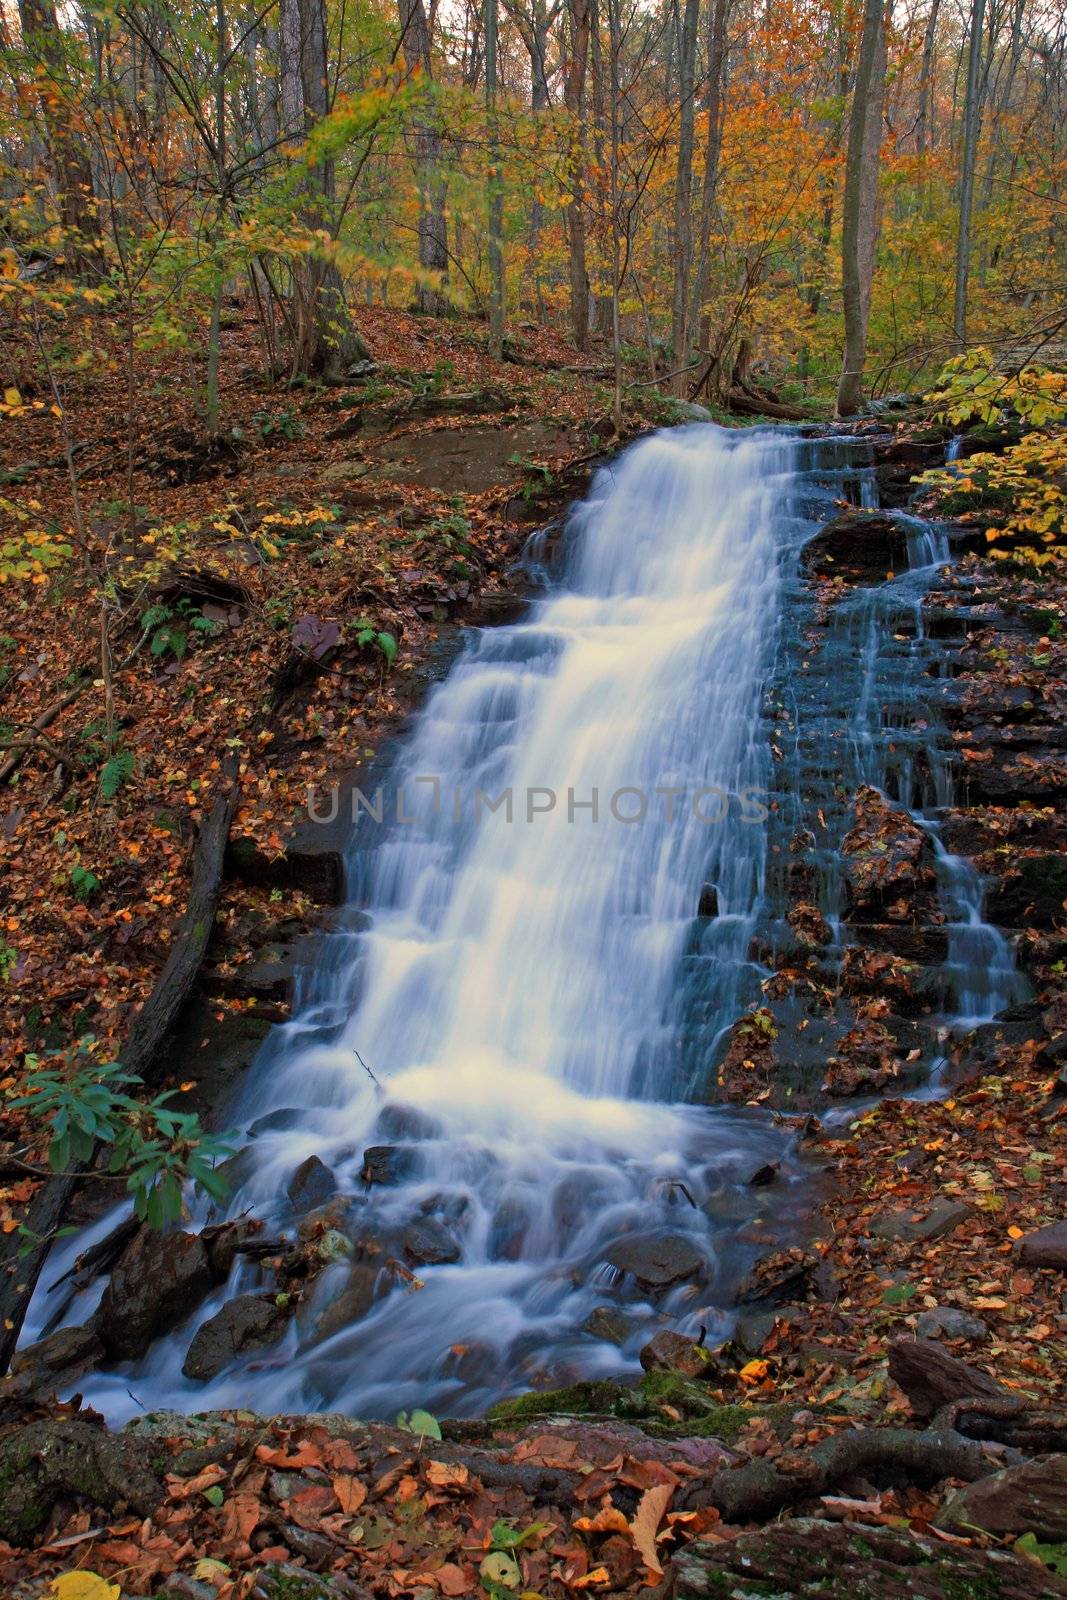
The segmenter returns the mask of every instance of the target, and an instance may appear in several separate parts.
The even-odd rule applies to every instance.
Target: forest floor
[[[1037,997],[1022,1018],[958,1055],[952,1094],[930,1102],[888,1097],[827,1128],[799,1117],[798,1134],[814,1170],[831,1173],[813,1243],[767,1256],[734,1339],[713,1352],[679,1341],[636,1388],[596,1383],[507,1403],[486,1423],[416,1423],[422,1433],[331,1418],[162,1417],[113,1436],[75,1403],[58,1407],[26,1368],[0,1383],[0,1565],[5,1595],[38,1596],[62,1573],[100,1573],[105,1585],[56,1589],[67,1600],[160,1594],[192,1600],[327,1600],[347,1596],[652,1594],[984,1597],[1067,1594],[1067,1077],[1067,895],[1062,764],[1065,589],[967,554],[957,569],[990,603],[969,618],[953,739],[966,781],[953,844],[999,881],[999,903]],[[529,533],[576,494],[612,435],[602,364],[537,333],[515,341],[523,364],[487,362],[478,329],[371,312],[364,331],[380,369],[343,389],[281,390],[257,377],[253,325],[235,308],[225,339],[226,452],[206,458],[196,441],[196,371],[188,354],[156,359],[142,374],[129,516],[125,394],[119,376],[71,380],[67,417],[92,560],[41,586],[0,585],[0,721],[5,744],[31,743],[0,807],[4,1092],[17,1093],[28,1057],[94,1034],[108,1059],[158,976],[189,892],[190,844],[236,751],[241,795],[215,939],[180,1077],[205,1112],[222,1089],[209,1064],[224,1030],[235,1074],[286,1007],[283,957],[337,893],[323,850],[287,846],[306,811],[308,785],[368,764],[420,698],[458,626],[506,613],[519,591],[511,569]],[[3,422],[4,495],[65,527],[73,511],[63,434],[46,412]],[[11,1234],[41,1182],[43,1151],[15,1111],[0,1117],[0,1225]],[[875,1027],[899,970],[886,965],[860,979],[860,1023]],[[110,728],[100,665],[100,617],[106,607],[113,672]],[[114,793],[102,792],[101,775],[117,749],[132,757]],[[650,390],[627,435],[668,418]],[[43,739],[29,727],[68,694]],[[187,1065],[203,1044],[204,1085]]]

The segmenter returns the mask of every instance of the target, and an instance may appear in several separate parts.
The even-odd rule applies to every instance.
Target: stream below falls
[[[786,929],[788,841],[807,830],[817,840],[815,896],[833,934],[819,960],[841,967],[843,895],[840,850],[856,788],[873,784],[930,834],[947,939],[929,1037],[993,1017],[1023,992],[1006,942],[982,920],[979,877],[940,845],[938,818],[953,797],[934,704],[944,646],[924,633],[922,601],[949,559],[939,531],[905,515],[909,570],[840,598],[827,625],[797,558],[810,536],[845,504],[877,503],[864,440],[696,424],[646,437],[597,474],[588,498],[571,513],[558,566],[521,622],[476,632],[426,705],[380,791],[365,794],[347,851],[348,905],[299,979],[292,1018],[267,1039],[228,1121],[243,1130],[227,1216],[254,1215],[273,1239],[316,1228],[326,1259],[274,1346],[243,1355],[205,1383],[181,1373],[193,1333],[233,1295],[277,1287],[268,1269],[239,1256],[228,1281],[140,1359],[78,1377],[76,1387],[114,1422],[147,1410],[231,1407],[392,1417],[403,1408],[467,1416],[525,1388],[639,1372],[638,1351],[662,1325],[715,1343],[730,1330],[734,1287],[761,1253],[810,1234],[817,1190],[795,1127],[763,1108],[714,1105],[715,1059],[732,1024],[757,1003]],[[116,1224],[115,1211],[52,1254],[30,1313],[24,1340],[91,1314],[102,1285],[52,1287],[79,1254]],[[754,1189],[748,1180],[764,1164],[778,1164],[776,1181]],[[929,1047],[921,1069],[936,1087],[942,1057]],[[814,1060],[829,1036],[814,1026],[803,1035]],[[195,1202],[194,1227],[220,1218],[205,1202]]]

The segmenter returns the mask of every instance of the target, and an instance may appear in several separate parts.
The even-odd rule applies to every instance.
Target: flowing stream
[[[768,1244],[802,1236],[813,1199],[789,1130],[761,1111],[706,1105],[716,1042],[760,992],[757,934],[781,917],[774,858],[814,806],[846,819],[846,790],[873,782],[918,811],[948,798],[918,794],[904,718],[886,734],[886,682],[906,698],[922,641],[919,603],[944,553],[927,529],[914,528],[911,573],[843,602],[820,668],[805,671],[799,549],[842,494],[868,505],[873,481],[857,441],[812,442],[781,430],[725,431],[700,424],[647,437],[602,471],[568,525],[564,569],[519,624],[473,633],[380,789],[363,795],[347,861],[350,905],[299,982],[293,1018],[266,1041],[232,1120],[248,1133],[227,1214],[254,1213],[272,1234],[293,1233],[316,1195],[286,1196],[296,1168],[315,1155],[339,1195],[327,1217],[338,1250],[294,1315],[283,1342],[200,1384],[180,1374],[192,1332],[234,1292],[271,1287],[262,1269],[239,1261],[228,1285],[138,1363],[79,1379],[78,1388],[114,1420],[161,1405],[188,1411],[231,1405],[386,1416],[415,1405],[458,1415],[530,1386],[637,1370],[637,1351],[660,1325],[715,1338],[730,1326],[731,1286]],[[947,980],[957,1013],[989,1017],[1015,993],[1009,953],[980,919],[980,884],[941,850],[941,875],[954,926]],[[787,773],[773,770],[767,699],[787,705]],[[839,895],[831,847],[826,850],[821,897],[832,917]],[[651,1292],[640,1251],[667,1252],[666,1278]],[[27,1340],[56,1317],[45,1289],[36,1295]],[[772,1189],[751,1189],[747,1180],[763,1162],[781,1163]],[[62,1308],[69,1323],[91,1311],[96,1285]],[[911,619],[903,653],[890,647],[901,612]],[[76,1252],[72,1244],[45,1269],[51,1283]],[[75,1242],[79,1251],[114,1223],[114,1214]]]

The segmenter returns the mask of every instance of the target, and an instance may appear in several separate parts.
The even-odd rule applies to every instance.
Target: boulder
[[[819,1281],[823,1274],[823,1262],[817,1254],[796,1247],[772,1252],[758,1260],[738,1285],[735,1294],[736,1304],[765,1303],[771,1305],[782,1305],[797,1299],[806,1299],[821,1292]]]
[[[442,1125],[434,1118],[416,1107],[397,1102],[386,1104],[379,1113],[376,1124],[376,1132],[386,1141],[402,1140],[409,1141],[423,1141],[438,1138],[442,1135]]]
[[[314,1332],[316,1340],[325,1340],[362,1319],[389,1287],[389,1277],[377,1265],[361,1262],[353,1265],[348,1280],[337,1296],[324,1310],[316,1323]]]
[[[459,1244],[449,1230],[441,1223],[431,1218],[425,1218],[412,1223],[405,1229],[402,1248],[405,1257],[413,1266],[427,1266],[453,1263],[459,1261],[462,1253]]]
[[[939,1526],[968,1535],[977,1527],[991,1534],[1000,1535],[1033,1533],[1039,1540],[1057,1543],[1067,1540],[1067,1454],[1058,1454],[1034,1459],[972,1482],[952,1496],[936,1520]]]
[[[926,1212],[894,1210],[876,1219],[871,1226],[871,1233],[874,1237],[891,1241],[913,1243],[931,1242],[952,1232],[972,1215],[972,1209],[967,1203],[940,1196]]]
[[[689,1378],[698,1378],[706,1373],[710,1358],[709,1352],[702,1346],[670,1329],[662,1329],[641,1349],[639,1357],[642,1366],[646,1372],[679,1372]]]
[[[297,1210],[310,1209],[327,1203],[337,1192],[337,1184],[332,1171],[315,1155],[311,1155],[297,1167],[287,1187],[287,1193],[291,1203]]]
[[[984,1321],[958,1308],[938,1306],[919,1314],[916,1323],[916,1333],[919,1338],[925,1339],[942,1337],[947,1339],[982,1340],[989,1336],[989,1327]]]
[[[857,508],[843,513],[825,524],[805,546],[801,557],[804,568],[814,576],[825,578],[838,577],[849,583],[872,584],[881,582],[889,575],[906,570],[908,562],[906,530],[899,521],[883,514]]]
[[[368,1187],[375,1184],[392,1185],[400,1182],[409,1174],[414,1164],[413,1152],[395,1145],[375,1145],[365,1150],[359,1179]]]
[[[606,1256],[608,1263],[619,1271],[633,1276],[642,1290],[652,1293],[663,1291],[675,1284],[696,1277],[705,1266],[705,1258],[688,1237],[679,1233],[641,1236],[627,1236],[618,1240],[607,1249]]]
[[[283,1337],[288,1320],[288,1311],[278,1305],[274,1296],[245,1294],[229,1301],[219,1312],[201,1325],[190,1344],[182,1369],[185,1377],[205,1382],[214,1377],[240,1355],[271,1346]]]
[[[59,1329],[36,1342],[17,1351],[10,1362],[10,1373],[15,1376],[33,1375],[34,1387],[46,1385],[50,1380],[58,1382],[60,1373],[65,1378],[94,1365],[103,1358],[105,1351],[95,1326],[92,1322],[86,1325]]]
[[[619,1346],[625,1345],[636,1325],[633,1319],[617,1307],[602,1305],[594,1308],[582,1325],[582,1331],[603,1342]]]
[[[111,1274],[96,1321],[102,1343],[111,1359],[135,1359],[146,1351],[154,1338],[181,1322],[217,1281],[204,1241],[199,1235],[184,1232],[156,1233],[146,1226],[139,1231]]]
[[[1067,1272],[1067,1219],[1046,1226],[1020,1240],[1017,1247],[1020,1260],[1028,1266],[1051,1268]]]

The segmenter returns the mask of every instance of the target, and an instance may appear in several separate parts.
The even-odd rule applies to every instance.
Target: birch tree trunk
[[[837,397],[837,415],[844,417],[856,414],[861,401],[877,228],[877,198],[886,68],[886,46],[884,0],[865,0],[862,31],[850,119],[846,157],[842,250],[842,284],[845,333],[843,366]]]

